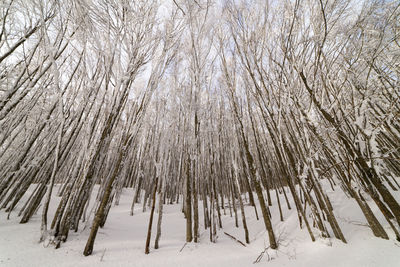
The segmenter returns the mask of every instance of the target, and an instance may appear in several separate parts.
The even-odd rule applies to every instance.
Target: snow
[[[272,266],[325,266],[369,266],[390,267],[399,266],[400,243],[394,240],[394,236],[377,207],[371,203],[371,207],[389,234],[391,240],[385,240],[374,237],[354,200],[347,198],[338,187],[333,191],[325,185],[326,189],[334,207],[335,214],[347,240],[347,245],[333,238],[325,239],[318,237],[316,242],[312,242],[305,228],[300,230],[294,206],[288,211],[283,196],[281,200],[285,221],[280,223],[278,208],[276,204],[275,194],[272,194],[273,204],[271,208],[272,220],[276,236],[279,242],[278,250],[268,250],[259,263],[252,264],[268,244],[268,239],[262,219],[256,221],[253,207],[246,206],[245,210],[250,237],[250,244],[244,247],[226,235],[224,231],[244,242],[244,234],[239,213],[239,228],[235,228],[234,217],[230,217],[229,208],[226,206],[226,216],[221,209],[223,228],[218,231],[217,243],[209,242],[209,231],[203,230],[202,203],[199,203],[201,243],[189,243],[185,246],[185,220],[182,213],[180,204],[164,205],[162,232],[159,250],[153,248],[158,214],[154,217],[150,255],[144,255],[144,249],[150,211],[142,212],[142,205],[135,205],[135,212],[133,216],[129,216],[131,201],[134,193],[132,189],[124,189],[118,206],[112,207],[105,227],[99,230],[96,240],[93,255],[86,257],[82,254],[89,232],[89,227],[83,230],[84,222],[77,233],[71,232],[66,243],[62,243],[61,248],[56,250],[51,244],[45,247],[44,243],[39,244],[40,230],[40,209],[27,224],[22,225],[18,223],[19,219],[14,211],[9,221],[4,211],[0,211],[0,266],[144,266],[148,267],[155,266]],[[54,195],[50,204],[49,222],[60,198]],[[395,197],[400,201],[400,192],[394,192]]]

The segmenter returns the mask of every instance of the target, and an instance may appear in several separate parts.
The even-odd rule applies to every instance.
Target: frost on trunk
[[[162,177],[161,173],[160,175],[160,186],[158,196],[158,216],[157,227],[157,231],[155,239],[154,248],[157,249],[159,248],[159,243],[161,236],[161,230],[163,211],[163,203],[165,191],[165,178]],[[159,172],[162,170],[156,170]]]

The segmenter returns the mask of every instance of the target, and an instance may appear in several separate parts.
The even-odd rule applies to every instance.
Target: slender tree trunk
[[[161,178],[161,186],[159,196],[159,202],[158,211],[159,215],[157,225],[157,230],[154,247],[156,249],[160,248],[159,247],[159,241],[161,237],[161,228],[163,213],[163,200],[165,193],[165,179]]]
[[[191,242],[193,238],[192,233],[192,204],[191,197],[192,191],[191,193],[190,170],[190,164],[189,159],[186,159],[186,198],[185,205],[186,225],[186,242]]]
[[[150,252],[150,247],[149,249],[150,244],[151,234],[153,219],[155,207],[156,197],[157,187],[158,181],[158,177],[156,177],[154,184],[154,190],[152,196],[152,206],[151,208],[149,222],[147,235],[145,249],[145,254],[149,254]]]

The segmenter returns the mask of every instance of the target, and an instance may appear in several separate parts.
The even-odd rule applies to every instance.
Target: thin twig
[[[105,254],[106,250],[106,247],[103,251],[102,255],[100,259],[100,261],[103,261],[103,258]]]
[[[269,254],[267,252],[268,248],[270,248],[270,246],[269,246],[265,248],[256,259],[253,263],[254,264],[260,262],[262,258],[265,253],[268,255],[268,260],[270,260]]]
[[[187,242],[185,242],[183,246],[180,250],[179,252],[181,252],[187,244]]]
[[[183,9],[179,6],[175,0],[173,0],[173,1],[178,8],[183,14],[183,15],[187,15],[186,14]]]

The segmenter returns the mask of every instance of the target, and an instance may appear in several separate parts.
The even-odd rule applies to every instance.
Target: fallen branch
[[[243,246],[246,247],[246,245],[244,243],[233,236],[225,232],[223,233],[229,237]]]
[[[361,226],[367,227],[369,228],[371,227],[367,224],[357,221],[352,220],[342,217],[338,216],[339,219],[341,219],[346,222],[350,224]]]
[[[181,252],[187,244],[187,243],[188,242],[184,243],[183,247],[181,248],[179,252]]]

